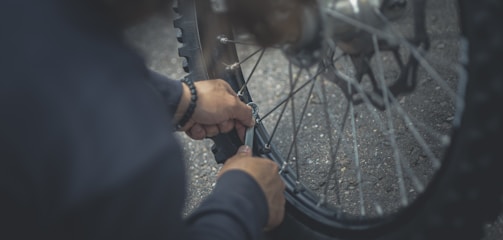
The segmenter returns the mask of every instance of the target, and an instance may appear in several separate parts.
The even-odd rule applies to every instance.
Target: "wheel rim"
[[[282,169],[281,173],[288,185],[288,201],[312,218],[325,218],[329,224],[352,222],[352,228],[365,228],[384,223],[384,217],[394,215],[405,206],[410,205],[430,182],[449,141],[450,126],[446,127],[444,123],[455,120],[454,106],[457,100],[456,96],[452,97],[453,88],[449,86],[445,97],[435,97],[435,99],[414,99],[414,95],[399,97],[392,96],[388,91],[384,92],[398,108],[388,107],[383,111],[377,111],[368,98],[359,105],[347,101],[346,105],[327,104],[344,98],[344,93],[337,93],[337,85],[328,79],[320,66],[302,70],[288,62],[268,64],[263,59],[279,59],[271,56],[271,51],[281,51],[243,48],[239,49],[247,41],[232,39],[229,31],[222,31],[216,44],[224,45],[237,44],[240,60],[238,65],[229,58],[215,64],[226,64],[212,77],[225,77],[230,75],[237,84],[236,89],[243,89],[243,94],[247,100],[253,99],[260,107],[261,121],[257,128],[257,142],[262,154],[279,163]],[[347,56],[336,55],[335,67],[330,73],[349,83],[350,92],[361,92],[370,86],[352,83],[359,82],[350,76],[355,67]],[[442,90],[447,85],[454,84],[458,79],[441,82],[435,82],[437,78],[445,79],[444,75],[456,75],[453,70],[430,71],[430,75],[440,75],[427,78],[421,76],[421,90],[413,94]],[[421,108],[419,112],[429,112],[427,101],[431,104],[446,105],[439,111],[432,111],[431,114],[439,114],[440,126],[426,127],[419,119],[426,116],[413,116],[401,114],[406,109]],[[436,54],[452,51],[456,44],[446,46],[443,38],[435,39],[431,33],[433,49],[427,53]],[[264,74],[273,81],[277,78],[284,78],[284,81],[276,81],[271,87],[278,92],[267,92],[261,82],[254,87],[253,77]],[[391,190],[371,197],[364,189],[389,181]],[[375,55],[372,59],[380,58],[392,63],[393,56],[382,51],[374,43]],[[404,162],[404,155],[401,145],[410,146],[408,155],[417,158],[413,170],[410,162]],[[293,91],[300,100],[287,101],[276,93],[282,91],[288,96]],[[391,70],[380,66],[383,62],[376,62],[378,79]],[[413,177],[409,171],[420,169],[425,176]],[[399,113],[398,120],[386,121],[393,112]],[[402,137],[398,129],[408,129],[410,137]],[[363,138],[351,138],[344,140],[338,137],[343,135],[364,136]],[[441,149],[425,149],[425,145],[443,145]],[[277,72],[273,66],[286,65],[286,70]],[[315,133],[310,138],[303,133],[304,129]],[[375,181],[368,180],[377,174],[384,177]],[[340,125],[327,130],[326,125],[337,125],[333,123],[337,121]],[[369,163],[374,159],[380,159],[380,165],[374,164]],[[409,49],[408,55],[423,54]],[[289,109],[298,109],[296,114],[288,114]],[[270,102],[284,102],[285,104],[272,106]],[[389,143],[369,139],[389,139]],[[305,168],[301,165],[319,166],[313,169]],[[429,64],[420,63],[421,68],[429,68]],[[272,96],[277,99],[260,99],[264,96]],[[404,143],[412,139],[419,143],[414,144]],[[380,127],[371,127],[370,122],[373,122]],[[415,104],[421,100],[427,105]],[[341,154],[337,157],[331,158],[336,152]],[[367,116],[358,115],[359,112],[367,113]],[[290,136],[290,144],[284,144]],[[326,147],[320,147],[323,139]],[[384,169],[384,164],[392,167]],[[380,195],[390,195],[390,199]],[[276,124],[281,117],[280,126]],[[355,150],[346,150],[352,146]],[[311,174],[311,179],[304,177]],[[301,152],[307,149],[310,153]],[[273,146],[268,152],[268,146]],[[395,173],[389,173],[390,168]]]

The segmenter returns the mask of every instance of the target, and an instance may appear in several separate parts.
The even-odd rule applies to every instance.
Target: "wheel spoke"
[[[405,38],[402,34],[396,31],[392,28],[389,29],[393,34],[400,42],[400,43],[404,45],[416,59],[419,63],[437,83],[441,87],[444,89],[451,99],[455,99],[458,97],[455,93],[450,87],[445,79],[441,76],[418,50],[418,49],[409,42]],[[390,23],[386,17],[378,10],[376,10],[376,14],[388,25],[390,25]],[[376,37],[376,35],[373,36]]]
[[[387,118],[389,137],[390,142],[393,149],[393,155],[395,162],[395,167],[398,179],[398,182],[401,199],[402,206],[406,206],[408,202],[405,187],[405,183],[402,168],[403,170],[401,158],[398,146],[396,142],[395,130],[393,122],[393,117],[391,112],[391,108],[390,104],[388,100],[388,95],[387,86],[384,80],[384,72],[381,59],[381,55],[375,34],[372,38],[373,40],[373,45],[378,61],[377,60],[378,77],[383,93],[384,103],[386,107],[385,110]]]
[[[330,155],[331,161],[328,173],[327,172],[326,183],[324,190],[324,196],[327,197],[328,195],[328,187],[330,179],[333,175],[335,182],[335,191],[337,203],[341,205],[340,194],[338,184],[337,177],[335,169],[337,155],[339,151],[342,140],[342,138],[345,127],[349,112],[350,106],[348,101],[348,103],[342,119],[342,123],[340,124],[340,128],[338,129],[338,133],[337,142],[334,150],[333,145],[333,137],[329,127],[328,127],[330,147]],[[326,104],[324,108],[325,109],[326,119],[327,124],[331,124],[331,121]],[[325,88],[322,88],[323,93],[325,94]],[[329,126],[331,125],[326,125]]]
[[[363,102],[366,108],[377,123],[379,127],[380,130],[384,133],[386,132],[384,123],[375,110],[375,109],[370,101],[363,88],[356,80],[350,77],[336,69],[332,69],[333,73],[339,78],[348,83],[349,85],[354,87],[357,93],[361,95],[362,99]]]
[[[243,94],[244,88],[245,90],[252,77],[257,67],[261,61],[266,49],[264,47],[260,53],[260,54],[250,73],[245,83],[237,93],[238,96],[240,96]]]
[[[266,147],[270,147],[271,143],[272,140],[278,128],[286,109],[288,105],[288,101],[286,104],[284,104],[280,114],[271,134],[269,137],[268,142]],[[300,67],[295,78],[293,85],[291,85],[289,96],[292,93],[298,81],[303,69],[301,68]],[[290,81],[291,81],[293,77],[292,74],[292,63],[289,63],[289,77]]]
[[[397,110],[403,118],[405,122],[407,127],[410,131],[417,142],[418,142],[422,149],[431,161],[432,161],[434,169],[438,169],[439,168],[441,164],[439,159],[435,156],[433,152],[426,142],[426,140],[422,137],[412,121],[411,120],[408,115],[403,108],[399,105],[394,96],[387,91],[388,92],[388,96],[391,100],[394,106],[395,106]]]
[[[258,46],[258,44],[251,42],[246,42],[235,40],[230,39],[225,36],[219,36],[218,39],[220,43],[225,44],[236,44],[245,45],[254,46]]]
[[[283,104],[284,104],[289,101],[289,99],[293,97],[300,91],[304,88],[311,83],[315,81],[315,80],[325,69],[325,67],[322,67],[315,75],[307,80],[307,81],[294,91],[290,93],[287,97],[278,102],[275,107],[274,107],[262,117],[258,120],[260,121],[268,117],[272,113],[276,110]]]
[[[296,119],[295,106],[295,99],[290,100],[291,110],[292,118],[291,116],[292,132],[294,149],[295,161],[296,171],[297,181],[299,181],[300,177],[299,163],[298,148],[296,136],[297,136],[297,131],[295,117]],[[291,75],[292,73],[292,68],[290,64],[289,66],[289,75],[290,75],[289,79],[290,89],[290,93],[294,88],[293,83]],[[290,153],[289,151],[287,159],[290,159]],[[300,123],[299,126],[300,128]]]
[[[298,124],[295,129],[295,131],[293,137],[293,141],[290,145],[289,150],[287,156],[287,161],[291,160],[290,159],[291,154],[295,144],[296,144],[297,137],[303,121],[307,107],[308,106],[310,97],[314,89],[315,84],[317,79],[317,75],[309,78],[314,80],[307,81],[312,84],[311,85],[302,110],[300,118]],[[299,162],[298,158],[296,162],[297,172],[298,170],[298,160]],[[299,177],[297,174],[297,179],[298,181]]]
[[[403,119],[407,127],[412,126],[410,127],[414,129],[410,131],[415,135],[417,131],[418,136],[413,136],[417,139],[420,139],[422,138],[420,134],[419,133],[419,129],[429,135],[438,142],[442,144],[440,145],[445,145],[446,142],[450,142],[450,136],[446,134],[443,134],[439,132],[430,126],[426,125],[425,123],[420,121],[413,116],[407,113],[401,106],[397,105],[397,111],[402,112]],[[398,104],[398,101],[392,94],[390,99],[393,103],[394,104]],[[417,140],[422,146],[422,142],[426,143],[426,140],[422,139],[421,142]],[[423,146],[420,147],[424,148]]]
[[[431,160],[433,164],[434,168],[438,169],[440,162],[437,157],[436,158],[431,149],[426,142],[412,122],[404,110],[403,110],[394,97],[386,87],[388,98],[392,101],[396,103],[392,105],[394,105],[404,119],[408,128],[411,132],[413,136],[427,156]],[[347,82],[356,88],[357,93],[361,95],[363,101],[365,106],[379,126],[383,133],[386,133],[386,128],[384,124],[381,119],[374,110],[373,106],[369,99],[366,95],[363,89],[357,81],[337,70],[333,69],[334,74],[341,79]]]
[[[264,50],[263,48],[260,48],[240,61],[229,65],[224,63],[227,69],[234,69],[240,67],[241,65],[260,52]]]
[[[355,115],[354,110],[354,105],[352,101],[349,101],[349,105],[351,120],[351,129],[352,133],[353,145],[354,158],[353,158],[355,166],[357,181],[359,193],[360,205],[360,214],[365,215],[365,211],[363,193],[362,179],[361,172],[359,155],[358,150],[358,146],[357,137],[358,135],[356,131],[355,117],[353,116]],[[352,90],[352,89],[350,84],[349,89],[350,95]]]
[[[418,62],[430,75],[448,94],[452,99],[456,99],[456,95],[454,91],[450,88],[445,79],[443,79],[440,75],[429,63],[413,45],[408,42],[403,36],[395,31],[394,32],[392,28],[388,28],[393,32],[393,34],[386,32],[363,23],[355,19],[349,17],[337,11],[332,9],[327,9],[326,13],[356,27],[363,29],[369,33],[384,39],[392,39],[397,40],[406,47],[415,58]],[[389,25],[388,21],[376,8],[376,13]]]

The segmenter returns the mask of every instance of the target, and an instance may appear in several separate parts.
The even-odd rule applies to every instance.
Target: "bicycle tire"
[[[503,175],[499,174],[503,167],[501,152],[498,145],[498,137],[502,132],[503,114],[496,104],[503,102],[503,75],[494,62],[500,62],[503,48],[503,33],[497,30],[503,4],[499,1],[486,0],[477,2],[460,0],[459,5],[463,37],[469,42],[469,61],[465,67],[468,74],[468,80],[465,97],[465,107],[460,128],[454,128],[453,139],[441,168],[422,195],[408,207],[399,213],[369,224],[365,227],[355,227],[353,222],[333,222],[311,216],[293,195],[292,191],[286,191],[288,220],[272,234],[273,238],[304,239],[322,239],[326,238],[349,239],[478,239],[483,235],[482,227],[485,222],[495,219],[501,207],[500,197],[503,191]],[[227,71],[221,66],[209,64],[206,58],[218,59],[224,62],[234,62],[237,57],[236,49],[228,45],[218,45],[207,43],[210,32],[217,28],[219,33],[232,33],[232,26],[223,18],[214,14],[208,6],[202,8],[203,1],[193,0],[178,1],[175,10],[179,15],[174,24],[179,31],[178,40],[183,44],[179,51],[179,55],[184,58],[184,69],[188,73],[187,77],[195,81],[204,79],[219,78],[225,79],[237,92],[243,79],[242,70]],[[220,158],[235,152],[240,144],[233,135],[221,135],[215,142],[215,153],[224,153]],[[287,186],[293,184],[286,178]],[[250,97],[245,93],[245,99]]]

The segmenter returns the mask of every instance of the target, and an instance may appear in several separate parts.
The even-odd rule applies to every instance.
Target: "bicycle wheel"
[[[180,55],[185,58],[184,68],[192,80],[223,78],[248,102],[253,101],[260,106],[260,118],[256,127],[255,154],[270,158],[281,166],[281,174],[287,186],[288,215],[292,217],[274,234],[291,239],[334,237],[341,239],[435,239],[443,237],[467,239],[480,237],[483,222],[495,217],[498,212],[502,178],[498,172],[502,168],[496,138],[501,131],[502,114],[493,104],[501,103],[502,79],[495,64],[502,48],[502,33],[497,31],[497,13],[502,7],[499,1],[483,1],[476,3],[465,1],[381,1],[399,10],[399,16],[383,13],[388,9],[379,8],[380,24],[370,24],[339,11],[335,3],[345,1],[324,1],[327,5],[320,8],[325,30],[316,46],[305,51],[278,44],[266,49],[252,46],[261,40],[242,33],[225,14],[218,13],[209,1],[181,0],[175,9],[180,15],[174,25],[179,29]],[[234,135],[223,135],[216,139],[214,152],[221,161],[232,155],[242,143]],[[349,25],[356,29],[351,36],[333,37],[335,30],[326,30],[331,22],[334,28]],[[255,82],[259,74],[267,81]],[[359,51],[351,50],[357,45]]]

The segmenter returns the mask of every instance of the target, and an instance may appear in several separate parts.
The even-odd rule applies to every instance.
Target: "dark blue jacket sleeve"
[[[161,95],[167,107],[168,112],[173,116],[177,108],[179,102],[181,98],[182,90],[182,85],[181,81],[173,80],[161,74],[151,70],[150,72],[150,76],[149,80],[154,87]]]
[[[235,170],[226,173],[220,177],[213,192],[187,220],[188,230],[192,239],[217,239],[221,240],[250,239],[260,239],[262,231],[268,219],[268,214],[267,203],[264,194],[256,181],[249,175],[243,171]]]
[[[169,126],[181,93],[181,84],[148,71],[141,58],[126,45],[117,30],[92,8],[67,11],[59,5],[66,1],[6,0],[0,11],[0,23],[11,23],[2,25],[2,32],[9,32],[0,38],[0,51],[3,57],[0,61],[0,107],[2,115],[0,119],[0,224],[0,239],[183,239],[256,239],[267,219],[267,206],[261,189],[251,177],[240,171],[226,173],[220,178],[214,191],[195,213],[185,222],[181,219],[185,193],[185,181],[182,151]]]

